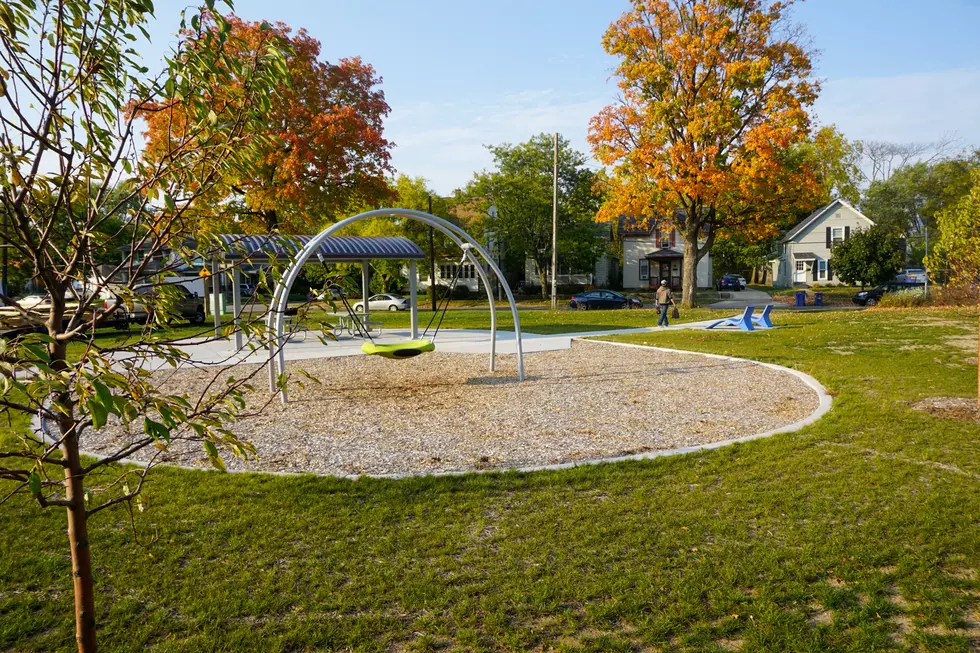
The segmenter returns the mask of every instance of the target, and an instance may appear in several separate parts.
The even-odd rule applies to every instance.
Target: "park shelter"
[[[409,264],[409,277],[411,324],[413,338],[418,336],[417,275],[416,261],[426,258],[424,253],[411,239],[395,236],[372,237],[362,236],[331,236],[321,240],[311,255],[323,264],[360,263],[365,323],[369,322],[370,264],[371,260],[407,260]],[[233,313],[237,324],[241,313],[240,270],[243,265],[263,265],[274,259],[291,260],[311,242],[312,236],[305,236],[220,234],[215,237],[221,245],[208,253],[210,277],[217,280],[223,271],[231,270]],[[215,298],[214,325],[217,330],[220,326],[221,309]],[[236,344],[239,349],[243,346],[241,330],[236,330]]]

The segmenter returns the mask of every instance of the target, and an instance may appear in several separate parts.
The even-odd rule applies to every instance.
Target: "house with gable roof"
[[[666,280],[673,291],[680,292],[682,288],[684,237],[669,221],[647,221],[625,216],[620,218],[619,227],[623,249],[623,288],[639,290],[658,288],[662,280]],[[698,263],[696,270],[696,287],[701,288],[712,288],[712,266],[711,253],[707,252]]]
[[[874,226],[874,222],[854,207],[842,199],[837,199],[816,210],[786,234],[780,242],[778,257],[771,260],[773,285],[777,287],[807,287],[815,284],[826,285],[837,285],[842,283],[834,274],[830,251],[834,244],[847,239],[858,229],[864,230]]]

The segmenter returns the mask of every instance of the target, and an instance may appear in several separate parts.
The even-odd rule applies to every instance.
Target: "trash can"
[[[797,291],[795,294],[795,306],[801,307],[806,305],[806,291]]]
[[[815,292],[814,295],[814,305],[817,306],[823,306],[823,294],[820,292]]]

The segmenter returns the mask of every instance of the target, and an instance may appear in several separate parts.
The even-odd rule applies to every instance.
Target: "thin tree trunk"
[[[689,308],[693,308],[697,307],[697,300],[696,296],[697,284],[697,271],[698,255],[696,235],[693,239],[686,233],[684,245],[684,255],[682,265],[682,305]]]
[[[67,509],[68,535],[71,550],[74,592],[76,631],[76,640],[79,653],[94,653],[96,649],[96,627],[93,580],[87,521],[87,512],[85,508],[82,469],[78,447],[78,440],[73,421],[66,417],[61,424],[62,433],[70,432],[62,446],[62,452],[67,465],[65,469],[65,497],[74,504]]]
[[[538,277],[541,284],[541,296],[543,300],[549,299],[548,288],[548,281],[546,273],[544,271],[547,267],[543,267],[539,261],[535,260],[534,262]]]

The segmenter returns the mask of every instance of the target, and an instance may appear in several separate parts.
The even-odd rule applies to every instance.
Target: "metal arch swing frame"
[[[418,221],[436,229],[448,237],[462,249],[465,256],[472,262],[486,289],[490,303],[491,335],[490,370],[495,371],[496,341],[496,309],[493,294],[486,271],[472,251],[475,250],[491,269],[507,295],[514,323],[518,365],[518,376],[520,381],[525,380],[523,352],[519,317],[514,297],[499,268],[483,247],[465,231],[448,221],[428,213],[407,209],[394,208],[369,211],[345,219],[331,225],[309,240],[296,255],[274,291],[267,320],[268,330],[276,333],[269,345],[269,372],[270,392],[277,391],[278,367],[279,373],[284,372],[286,364],[284,347],[285,343],[284,324],[285,312],[289,291],[306,261],[314,254],[325,239],[340,229],[359,221],[376,217],[400,217]],[[284,404],[288,399],[286,388],[282,386],[279,390],[280,399]]]

